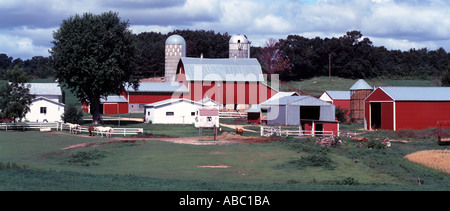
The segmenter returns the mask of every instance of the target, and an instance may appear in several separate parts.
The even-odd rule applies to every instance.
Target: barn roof
[[[283,97],[290,96],[298,96],[298,93],[294,92],[279,92],[277,93],[267,100],[264,102],[272,101]],[[248,113],[256,113],[261,111],[261,104],[256,104],[258,105],[253,105],[252,107],[245,111]]]
[[[198,102],[192,101],[188,99],[182,98],[172,98],[170,99],[169,99],[153,103],[149,104],[145,104],[145,107],[157,107],[169,104],[173,104],[181,102],[186,102],[197,105],[201,106],[204,105]]]
[[[360,79],[349,89],[352,90],[362,90],[373,89],[367,82],[362,79]]]
[[[314,97],[308,96],[287,96],[281,98],[268,101],[265,102],[261,104],[261,106],[265,106],[282,105],[292,105],[311,106],[330,105],[332,105],[329,103]]]
[[[187,81],[232,81],[241,82],[245,81],[256,82],[256,81],[263,82],[264,79],[261,67],[257,59],[253,58],[247,59],[228,59],[230,58],[222,59],[194,58],[181,57],[181,62],[184,67],[185,75]]]
[[[31,85],[30,90],[30,94],[39,95],[62,95],[61,89],[58,83],[29,83],[27,84]]]
[[[140,82],[140,84],[137,90],[133,89],[132,87],[127,84],[124,89],[129,92],[189,92],[185,85],[184,84],[176,82],[167,82],[163,83],[159,82]]]
[[[350,91],[326,91],[326,92],[329,96],[331,99],[336,100],[350,100],[351,96]]]
[[[450,101],[450,87],[378,87],[382,90],[390,97],[396,101]]]
[[[124,98],[126,97],[120,96],[108,96],[107,99],[101,98],[100,101],[102,103],[125,103],[129,102]]]

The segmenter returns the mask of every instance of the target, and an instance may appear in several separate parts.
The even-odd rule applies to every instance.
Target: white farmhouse
[[[196,112],[199,107],[203,107],[201,103],[193,101],[183,98],[178,98],[172,99],[165,100],[150,104],[147,104],[144,106],[145,110],[145,122],[149,123],[158,124],[194,124],[195,122]]]
[[[30,105],[30,111],[26,114],[25,119],[26,121],[35,122],[53,122],[62,121],[60,116],[64,114],[65,104],[59,102],[59,99],[62,95],[62,93],[58,83],[30,83],[30,94],[35,94],[35,97]]]

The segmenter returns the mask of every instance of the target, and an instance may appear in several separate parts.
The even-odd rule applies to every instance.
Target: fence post
[[[260,129],[260,133],[262,137],[264,134],[264,126],[261,126]]]

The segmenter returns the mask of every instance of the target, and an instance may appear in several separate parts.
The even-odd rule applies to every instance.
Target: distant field
[[[328,77],[316,77],[307,80],[299,81],[290,81],[286,83],[295,88],[299,89],[299,88],[308,94],[317,96],[322,94],[325,91],[347,91],[355,84],[357,80],[334,77],[331,77],[330,81]],[[366,82],[373,87],[376,86],[435,86],[432,80],[396,80],[374,79],[367,79]],[[282,83],[280,87],[282,91],[292,91],[292,88]]]

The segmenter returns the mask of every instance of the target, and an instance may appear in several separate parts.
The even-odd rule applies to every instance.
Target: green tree
[[[26,74],[23,68],[19,68],[19,66],[16,66],[12,69],[8,69],[6,75],[9,81],[9,82],[0,87],[0,113],[1,117],[5,119],[14,118],[15,121],[17,117],[21,121],[30,110],[29,106],[35,96],[30,94],[30,85],[26,83],[31,80],[31,77]]]
[[[442,86],[449,87],[450,87],[450,66],[448,66],[446,71],[443,74],[441,80]]]
[[[52,42],[54,45],[50,51],[51,55],[51,64],[61,85],[69,89],[82,101],[86,101],[90,103],[90,109],[94,124],[102,123],[100,112],[100,98],[107,98],[108,95],[115,94],[119,94],[127,84],[133,85],[135,89],[138,85],[138,74],[134,70],[137,53],[136,38],[128,28],[129,24],[128,21],[122,21],[116,12],[108,12],[97,15],[85,12],[82,16],[76,15],[64,20],[57,31],[52,34],[54,39]]]
[[[83,123],[82,116],[83,118],[83,114],[82,111],[77,109],[77,107],[73,106],[68,106],[64,111],[63,115],[61,117],[64,122],[67,123],[67,122],[75,124],[81,124]]]

